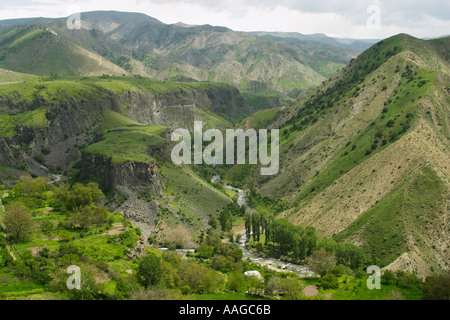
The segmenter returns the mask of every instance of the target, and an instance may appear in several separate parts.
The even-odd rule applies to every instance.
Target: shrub
[[[47,155],[50,154],[51,151],[49,147],[45,146],[44,145],[41,149],[41,151],[43,155]]]
[[[335,275],[331,274],[328,274],[324,276],[319,280],[319,284],[322,288],[327,289],[335,289],[339,288],[339,284],[338,279]]]
[[[36,153],[33,155],[33,159],[37,162],[41,164],[44,164],[44,155],[41,153]]]
[[[186,285],[182,287],[181,290],[182,294],[185,295],[190,294],[192,290],[191,289],[188,285]]]
[[[450,275],[448,272],[444,274],[440,274],[430,277],[428,277],[425,282],[422,289],[422,300],[450,300]]]
[[[162,278],[162,271],[160,259],[154,254],[150,253],[141,259],[138,266],[137,277],[140,284],[147,288],[156,285],[160,283]]]
[[[381,280],[382,284],[387,285],[392,285],[396,284],[396,278],[394,273],[390,270],[386,270],[381,278]]]
[[[420,282],[420,281],[415,275],[408,273],[399,271],[397,275],[397,285],[404,288],[410,288],[414,285]]]

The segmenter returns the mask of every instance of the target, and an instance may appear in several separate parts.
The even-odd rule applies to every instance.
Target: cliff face
[[[96,86],[85,91],[81,89],[70,92],[71,83],[61,84],[57,89],[50,87],[54,84],[50,82],[44,85],[29,85],[37,92],[32,98],[27,97],[25,92],[13,91],[0,96],[0,114],[21,115],[45,107],[45,125],[38,128],[16,128],[16,136],[6,138],[0,137],[0,149],[3,153],[0,157],[0,166],[16,168],[20,170],[26,167],[22,173],[32,172],[37,175],[45,175],[45,168],[58,171],[69,169],[81,159],[81,150],[95,141],[96,133],[99,128],[106,110],[111,110],[125,115],[131,119],[145,125],[156,124],[163,125],[173,128],[183,128],[192,129],[195,120],[207,121],[210,112],[217,112],[230,117],[234,117],[242,113],[245,104],[238,90],[232,86],[203,84],[183,84],[157,83],[148,85],[149,90],[137,86],[122,92],[109,90]],[[133,174],[138,174],[137,181],[145,181],[146,169],[134,164],[127,168],[111,168],[117,173],[104,184],[111,186],[125,184],[130,181]],[[42,153],[43,148],[50,151],[42,155],[44,162],[38,163],[33,160],[33,155]],[[164,89],[157,90],[157,85]],[[118,178],[124,174],[124,179]]]
[[[185,128],[192,129],[194,121],[199,120],[205,120],[208,116],[201,110],[227,115],[225,116],[235,117],[239,115],[241,111],[246,111],[242,108],[245,104],[238,89],[231,87],[225,86],[223,87],[216,87],[209,89],[199,88],[195,89],[170,91],[158,94],[147,92],[137,92],[129,91],[125,94],[117,101],[116,106],[127,106],[126,112],[129,117],[138,122],[144,124],[159,124],[174,128]]]
[[[15,163],[14,157],[10,148],[6,142],[4,138],[0,138],[0,162],[1,166],[13,166]]]
[[[113,164],[110,159],[103,156],[97,156],[85,153],[82,153],[82,159],[81,170],[80,174],[82,179],[89,180],[97,180],[106,189],[114,191],[119,189],[128,188],[136,190],[149,189],[152,194],[160,194],[164,188],[162,179],[158,169],[158,163],[148,163],[128,162],[117,164]]]

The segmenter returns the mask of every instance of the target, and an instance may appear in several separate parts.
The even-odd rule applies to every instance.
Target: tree
[[[33,222],[31,214],[22,202],[13,202],[6,207],[4,215],[2,221],[4,225],[8,235],[13,241],[20,242],[28,240],[31,236],[34,223]]]
[[[236,292],[244,292],[246,288],[246,279],[243,273],[237,270],[236,270],[231,273],[228,276],[226,285],[228,290]]]
[[[160,259],[153,253],[149,253],[144,257],[140,261],[138,266],[137,277],[140,284],[147,288],[156,285],[160,283],[162,278],[162,271]]]
[[[55,190],[55,194],[56,202],[63,205],[65,209],[71,211],[78,208],[85,207],[90,207],[94,204],[99,204],[105,197],[102,191],[98,188],[98,184],[94,183],[89,183],[85,186],[80,183],[75,183],[72,187],[69,192],[66,186],[59,189]]]
[[[427,278],[424,285],[422,289],[422,300],[450,300],[450,273],[447,273],[435,275]]]
[[[253,238],[255,242],[259,242],[260,241],[261,227],[261,216],[259,212],[255,211],[252,216],[251,223],[252,221],[252,226]]]
[[[252,215],[250,211],[247,211],[245,214],[245,225],[246,235],[247,239],[249,239],[251,235],[252,221]]]
[[[287,219],[280,219],[274,221],[269,228],[269,235],[268,235],[270,239],[273,243],[278,245],[278,248],[282,253],[286,253],[292,250],[294,242],[293,236],[294,236],[292,225]]]
[[[72,223],[82,229],[85,229],[89,227],[92,223],[92,211],[91,207],[77,207],[72,214],[70,219]]]
[[[68,185],[64,184],[62,184],[54,189],[53,192],[53,196],[51,200],[51,206],[57,209],[63,210],[67,209],[68,203],[69,193],[69,189]]]
[[[97,207],[93,210],[91,218],[93,224],[98,225],[104,225],[109,223],[110,221],[108,218],[108,210],[102,207]],[[140,232],[140,229],[136,228],[136,232],[138,229]]]
[[[300,281],[293,278],[286,278],[281,280],[281,290],[282,290],[284,294],[284,298],[288,300],[301,300],[303,297],[303,289],[304,289]]]
[[[91,182],[86,185],[86,188],[89,189],[93,203],[96,205],[100,204],[105,198],[105,196],[101,190],[99,188],[98,184],[96,183]]]
[[[16,183],[12,190],[12,193],[17,196],[34,197],[40,198],[44,192],[49,190],[49,184],[45,178],[40,177],[33,179],[29,175],[25,175],[20,177],[20,182]]]
[[[90,206],[93,204],[93,200],[91,194],[90,189],[85,187],[80,183],[76,183],[71,189],[68,195],[68,199],[67,204],[69,210],[73,210],[77,208],[86,207]]]
[[[226,208],[220,213],[219,217],[219,221],[222,229],[222,231],[226,232],[231,230],[233,226],[233,218],[231,213],[229,209],[227,208]]]
[[[307,260],[307,265],[315,272],[322,276],[326,275],[326,274],[331,272],[336,265],[335,259],[334,255],[323,250],[321,250],[313,253]]]
[[[364,251],[360,248],[352,244],[345,244],[339,243],[336,247],[335,252],[337,264],[341,264],[349,267],[353,270],[357,269],[364,265],[366,259]]]
[[[87,206],[89,207],[79,207],[75,209],[71,216],[70,221],[76,226],[82,229],[85,229],[89,227],[94,224],[98,226],[100,225],[104,225],[108,223],[108,212],[105,208],[99,207],[94,208]],[[140,229],[136,229],[139,230],[140,233]]]
[[[181,286],[189,286],[192,290],[192,292],[201,293],[212,293],[216,291],[220,290],[224,283],[224,278],[221,274],[206,267],[200,264],[191,263],[184,261],[180,266]]]

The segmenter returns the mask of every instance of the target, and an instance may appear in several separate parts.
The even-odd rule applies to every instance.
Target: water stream
[[[316,275],[308,267],[301,265],[284,262],[278,259],[270,258],[264,258],[256,255],[247,248],[246,243],[248,239],[245,230],[238,233],[239,239],[238,243],[240,248],[243,252],[243,256],[244,260],[248,259],[252,262],[259,264],[259,265],[268,267],[270,269],[280,272],[285,271],[283,272],[289,271],[297,274],[302,277],[313,277]],[[246,209],[249,208],[247,202],[247,196],[244,190],[231,186],[225,184],[223,187],[230,190],[237,192],[238,196],[237,203],[240,207],[244,206]],[[211,182],[214,183],[220,183],[220,176],[217,175],[212,177]]]

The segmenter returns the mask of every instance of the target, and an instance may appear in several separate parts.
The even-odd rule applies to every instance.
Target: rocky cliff
[[[112,163],[111,159],[103,156],[98,156],[86,153],[83,153],[80,175],[82,180],[95,180],[101,184],[106,189],[112,191],[125,188],[137,190],[149,189],[151,193],[156,195],[161,193],[164,187],[157,163],[142,163],[138,162]]]
[[[195,120],[209,121],[212,112],[216,112],[228,118],[234,118],[243,113],[245,105],[238,89],[230,86],[205,83],[177,83],[159,82],[137,78],[118,77],[104,80],[100,78],[80,80],[40,81],[23,83],[20,87],[11,85],[10,90],[4,89],[0,95],[0,113],[12,117],[24,117],[38,110],[45,110],[43,118],[38,127],[17,126],[12,137],[2,137],[0,120],[0,147],[2,151],[0,158],[0,166],[21,168],[28,172],[34,168],[42,169],[33,173],[39,175],[45,174],[41,167],[41,163],[51,171],[65,171],[81,160],[81,150],[96,141],[105,111],[110,110],[121,114],[143,125],[159,124],[173,128],[184,128],[191,129]],[[104,182],[111,186],[127,183],[135,172],[144,177],[146,168],[141,168],[139,164],[128,168],[112,168],[116,173],[115,178]],[[32,159],[36,153],[44,160],[38,163]],[[48,151],[41,155],[43,148]],[[137,177],[137,181],[146,180]],[[224,119],[219,124],[227,123]],[[119,177],[124,174],[123,181]],[[117,87],[130,89],[116,89]]]

